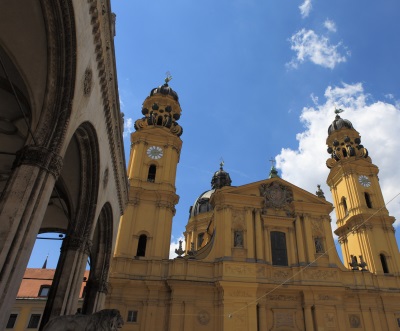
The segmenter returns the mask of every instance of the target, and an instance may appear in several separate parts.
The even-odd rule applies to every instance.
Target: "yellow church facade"
[[[144,102],[142,110],[143,118],[137,120],[131,138],[131,150],[128,172],[130,187],[128,205],[120,223],[115,252],[111,264],[109,293],[106,299],[106,306],[119,309],[125,320],[123,330],[220,331],[305,330],[309,331],[360,330],[400,330],[400,259],[393,226],[394,218],[388,215],[378,181],[378,171],[361,142],[361,138],[350,122],[337,115],[328,130],[327,146],[330,156],[327,161],[330,172],[327,181],[333,195],[334,206],[326,200],[320,188],[314,195],[278,177],[274,166],[268,179],[240,186],[231,186],[230,176],[221,166],[211,179],[211,190],[202,193],[191,208],[190,215],[185,231],[186,250],[178,249],[176,259],[168,259],[172,221],[179,198],[176,194],[175,184],[176,172],[182,147],[182,129],[178,123],[181,113],[178,96],[168,85],[168,79],[165,84],[152,90]],[[344,260],[344,265],[337,254],[332,232],[330,214],[335,206],[337,230]]]

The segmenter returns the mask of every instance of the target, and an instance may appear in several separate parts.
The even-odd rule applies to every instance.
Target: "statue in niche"
[[[235,230],[234,233],[234,247],[243,247],[243,231],[239,230]]]
[[[316,237],[318,238],[314,238],[316,253],[324,253],[324,250],[322,242],[322,238]]]
[[[351,329],[352,328],[358,328],[361,326],[360,317],[358,315],[352,314],[354,315],[349,315],[349,320]]]

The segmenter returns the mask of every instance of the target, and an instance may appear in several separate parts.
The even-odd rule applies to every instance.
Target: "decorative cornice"
[[[119,113],[118,93],[114,74],[116,72],[115,65],[113,58],[115,58],[112,36],[112,18],[105,5],[102,6],[101,13],[99,13],[97,0],[87,0],[89,7],[89,12],[91,19],[92,32],[97,65],[97,70],[102,98],[108,137],[114,174],[116,182],[118,199],[120,208],[120,214],[122,215],[127,200],[128,192],[128,182],[124,180],[125,172],[125,158],[123,148],[122,131],[115,131],[115,127],[121,128],[121,119],[117,112]],[[117,161],[122,159],[122,163]]]

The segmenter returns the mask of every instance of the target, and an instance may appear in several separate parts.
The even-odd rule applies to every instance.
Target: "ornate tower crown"
[[[215,173],[212,178],[211,183],[212,189],[217,189],[221,188],[225,186],[231,186],[232,181],[231,180],[229,173],[225,172],[223,168],[224,162],[221,162],[220,165],[220,169],[217,171]]]
[[[328,129],[328,137],[326,142],[328,146],[327,152],[332,156],[326,162],[328,168],[332,168],[341,160],[357,157],[368,158],[368,151],[361,143],[361,138],[359,133],[354,128],[351,122],[346,119],[342,119],[338,114],[344,111],[341,109],[335,109],[336,117]]]
[[[156,127],[164,127],[170,130],[171,133],[177,136],[181,136],[183,129],[177,122],[181,115],[181,110],[177,93],[167,84],[173,78],[168,74],[164,84],[151,90],[150,94],[144,101],[142,109],[143,118],[136,120],[134,126],[137,131],[153,126]]]

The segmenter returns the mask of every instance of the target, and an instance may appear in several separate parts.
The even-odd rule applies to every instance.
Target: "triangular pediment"
[[[324,199],[280,178],[273,178],[234,187],[224,187],[214,193],[219,194],[225,197],[225,201],[227,202],[231,200],[243,201],[244,204],[253,199],[260,201],[264,199],[266,191],[270,190],[273,195],[275,190],[279,195],[279,190],[285,191],[285,194],[291,195],[290,200],[296,204],[303,204],[319,205],[327,210],[332,210],[332,204]]]

